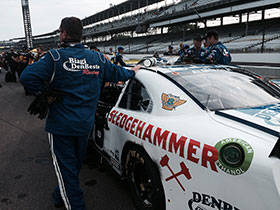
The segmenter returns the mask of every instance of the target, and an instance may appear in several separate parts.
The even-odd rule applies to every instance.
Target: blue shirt
[[[201,47],[200,50],[198,50],[194,47],[190,48],[187,50],[187,55],[193,57],[199,58],[200,59],[205,58],[205,54],[206,50],[205,49]]]
[[[116,58],[114,59],[116,59],[114,63],[114,64],[118,64],[122,66],[127,66],[125,62],[123,61],[123,57],[121,53],[120,55],[119,51],[116,55]]]
[[[135,75],[134,71],[128,70],[120,66],[115,65],[106,59],[104,57],[101,53],[95,52],[85,49],[82,44],[78,44],[57,50],[59,58],[57,62],[54,61],[50,53],[48,53],[38,61],[26,67],[26,68],[19,79],[28,92],[35,93],[39,91],[44,91],[45,86],[43,81],[50,82],[54,69],[55,64],[56,66],[54,79],[49,88],[56,88],[66,92],[62,101],[55,101],[49,105],[49,112],[47,117],[45,130],[56,135],[79,136],[88,135],[92,128],[94,120],[96,108],[100,93],[101,83],[106,81],[110,82],[125,81],[131,78]]]
[[[215,44],[211,46],[208,48],[209,52],[206,59],[209,59],[214,61],[214,63],[219,64],[229,64],[231,61],[231,56],[227,48],[226,48],[220,41]]]

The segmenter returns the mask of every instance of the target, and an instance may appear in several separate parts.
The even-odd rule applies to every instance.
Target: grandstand
[[[128,0],[120,4],[116,5],[82,20],[84,27],[84,44],[89,46],[94,44],[99,47],[102,52],[108,52],[109,47],[116,47],[121,44],[125,49],[125,53],[152,53],[156,51],[161,53],[167,50],[168,45],[173,45],[177,50],[181,42],[191,45],[193,36],[198,33],[203,35],[209,29],[216,29],[220,34],[220,38],[232,52],[280,52],[280,0],[186,0],[174,1],[170,4],[166,4],[166,1],[152,0]],[[42,45],[48,48],[56,47],[58,42],[58,30],[33,37],[34,46]],[[21,47],[25,42],[24,38],[13,39],[15,47]],[[275,9],[278,15],[269,18],[267,14]],[[259,16],[255,20],[253,16]],[[234,20],[231,24],[228,20]]]

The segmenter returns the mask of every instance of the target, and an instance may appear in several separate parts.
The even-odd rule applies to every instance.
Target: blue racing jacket
[[[128,65],[124,62],[122,54],[121,55],[118,51],[118,53],[116,53],[116,55],[114,63],[115,64],[123,66],[127,66]]]
[[[98,101],[101,87],[103,82],[110,82],[125,81],[131,78],[135,75],[134,71],[125,69],[125,68],[113,64],[105,58],[101,53],[95,52],[85,49],[82,44],[76,44],[66,48],[62,48],[57,50],[53,50],[38,61],[26,67],[20,78],[21,82],[27,91],[34,94],[41,91],[44,91],[45,87],[44,83],[50,81],[55,69],[54,79],[49,85],[50,88],[55,88],[64,91],[65,94],[62,102],[57,100],[49,105],[49,112],[47,117],[45,131],[58,135],[75,136],[81,136],[88,135],[92,128],[94,120],[96,108]]]
[[[205,58],[206,50],[202,47],[201,46],[200,50],[198,50],[194,47],[188,49],[186,54],[191,57],[195,57],[201,59]]]
[[[214,63],[219,64],[229,64],[231,61],[231,56],[227,48],[226,48],[220,41],[215,44],[211,46],[208,48],[209,52],[206,59],[212,60]]]

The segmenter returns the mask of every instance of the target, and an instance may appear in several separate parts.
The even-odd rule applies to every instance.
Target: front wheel
[[[127,154],[126,163],[126,172],[128,176],[128,181],[134,202],[138,210],[165,210],[165,196],[159,172],[157,165],[153,162],[147,153],[141,148],[136,147],[129,150]]]

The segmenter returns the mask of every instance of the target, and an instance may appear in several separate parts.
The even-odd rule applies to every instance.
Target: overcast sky
[[[123,2],[126,0],[29,0],[29,6],[31,18],[32,32],[33,35],[37,35],[53,31],[58,29],[60,22],[63,17],[75,16],[82,19],[95,13],[109,8],[110,3],[114,4],[118,4]],[[24,37],[23,17],[22,16],[21,0],[0,0],[0,41],[18,37]]]

